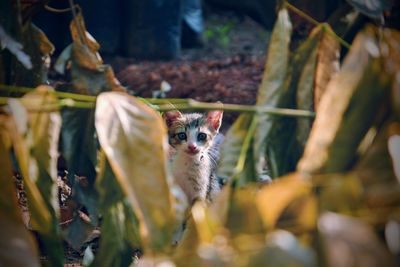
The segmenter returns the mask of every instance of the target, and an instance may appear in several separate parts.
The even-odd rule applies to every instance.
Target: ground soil
[[[220,101],[224,103],[247,104],[254,104],[264,68],[265,56],[269,33],[249,18],[236,16],[231,13],[206,16],[204,46],[196,49],[183,49],[180,57],[176,60],[164,62],[136,61],[137,60],[117,57],[105,59],[113,67],[117,77],[132,95],[144,97],[153,97],[154,93],[160,89],[162,82],[166,82],[171,86],[171,90],[165,94],[165,98],[192,98],[196,100],[210,102]],[[233,122],[238,114],[226,113],[224,119],[224,130]]]

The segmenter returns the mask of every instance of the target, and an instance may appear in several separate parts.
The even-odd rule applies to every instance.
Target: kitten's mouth
[[[195,155],[199,153],[199,150],[186,150],[185,152],[190,155]]]

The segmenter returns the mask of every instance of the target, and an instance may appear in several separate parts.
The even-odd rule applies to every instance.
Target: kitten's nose
[[[189,143],[188,146],[188,150],[192,152],[196,151],[197,149],[197,148],[196,144],[192,143]]]

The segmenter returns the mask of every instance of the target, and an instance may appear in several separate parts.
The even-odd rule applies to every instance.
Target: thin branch
[[[182,110],[221,110],[233,112],[250,113],[268,114],[271,115],[293,117],[297,117],[314,118],[316,113],[310,111],[304,110],[291,109],[281,108],[268,107],[252,105],[225,104],[217,103],[210,103],[200,102],[190,99],[189,99],[187,103],[183,104],[167,105],[159,105],[158,108],[159,111]]]
[[[314,118],[316,113],[306,110],[302,110],[279,108],[257,106],[243,105],[232,104],[210,103],[200,102],[190,99],[187,100],[183,99],[182,103],[178,103],[173,105],[169,104],[159,105],[152,104],[151,107],[158,111],[183,110],[222,110],[232,112],[266,114],[277,116],[293,117]],[[65,98],[60,100],[59,104],[51,106],[50,111],[54,110],[57,105],[58,109],[63,107],[78,108],[95,108],[95,103],[90,101],[77,101],[73,99],[69,98]],[[7,105],[9,97],[0,97],[0,105]],[[44,106],[42,111],[49,111],[49,106]],[[41,109],[35,108],[35,112]],[[143,99],[145,103],[148,99]],[[183,103],[183,100],[187,101],[187,103]]]
[[[81,8],[76,4],[72,7],[74,8],[69,7],[69,8],[60,9],[51,7],[48,5],[44,5],[44,8],[48,11],[54,13],[64,13],[72,11],[72,9],[77,9]]]
[[[285,1],[285,6],[298,15],[302,17],[313,24],[317,26],[326,23],[323,23],[319,22],[303,11],[299,9],[291,4],[289,2]],[[348,49],[352,48],[351,47],[351,45],[335,33],[331,28],[324,26],[323,25],[323,29],[329,34],[339,41],[339,43]]]
[[[57,97],[62,98],[68,98],[80,101],[96,102],[96,96],[86,95],[82,94],[78,94],[65,92],[54,91],[51,93],[54,93]],[[20,93],[22,94],[32,92],[36,89],[35,88],[11,86],[9,85],[0,84],[0,89],[3,89],[9,92]]]

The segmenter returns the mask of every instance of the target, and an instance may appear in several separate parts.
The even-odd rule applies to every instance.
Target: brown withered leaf
[[[326,256],[326,260],[329,266],[342,267],[352,266],[359,267],[376,267],[385,266],[392,267],[396,266],[393,258],[368,224],[358,219],[330,212],[324,212],[319,218],[318,226],[322,242],[322,247]]]
[[[12,177],[13,173],[12,172],[11,159],[10,161],[11,152],[6,140],[10,138],[7,125],[9,118],[4,115],[0,115],[0,164],[1,168],[0,177],[0,233],[2,237],[0,241],[0,261],[1,265],[8,266],[26,267],[29,266],[40,266],[37,247],[33,238],[24,225],[22,218],[21,209],[17,202],[16,192]]]
[[[35,32],[34,39],[35,42],[37,42],[38,47],[40,51],[43,56],[49,56],[54,53],[55,48],[54,46],[47,37],[44,32],[33,24],[31,24],[31,30]]]
[[[24,178],[24,182],[29,203],[31,218],[31,222],[32,228],[44,233],[49,233],[51,228],[51,214],[42,195],[41,194],[39,189],[36,184],[36,180],[38,177],[38,167],[36,161],[32,160],[29,149],[31,141],[25,139],[25,137],[29,138],[28,131],[28,114],[25,108],[21,102],[15,99],[9,99],[9,105],[13,119],[10,121],[8,130],[11,137],[15,154],[19,167],[21,173]]]
[[[324,33],[324,27],[321,25],[314,28],[309,37],[298,49],[293,56],[294,57],[292,69],[292,79],[294,79],[296,90],[296,108],[303,110],[315,111],[314,102],[318,60],[318,47],[320,46]],[[296,128],[296,139],[301,151],[303,151],[311,129],[312,120],[308,118],[298,118]],[[298,75],[298,80],[294,77]]]
[[[54,266],[63,266],[63,254],[57,214],[59,210],[57,184],[56,185],[57,173],[58,147],[58,140],[60,131],[61,121],[60,115],[57,110],[49,112],[43,112],[40,108],[50,105],[56,106],[59,100],[52,94],[53,90],[51,87],[41,86],[34,91],[25,95],[21,100],[9,99],[9,106],[13,116],[14,121],[18,121],[19,126],[15,131],[13,138],[14,147],[16,152],[16,156],[21,173],[23,177],[28,199],[32,228],[41,234],[41,239],[46,250],[49,263]]]
[[[32,143],[30,144],[30,151],[38,166],[38,177],[33,179],[35,179],[39,189],[48,202],[49,206],[53,208],[56,213],[58,213],[58,191],[56,183],[57,179],[57,170],[58,150],[59,138],[61,126],[61,116],[58,110],[47,112],[40,111],[40,108],[46,106],[56,106],[58,103],[58,99],[54,94],[54,89],[49,86],[41,85],[31,92],[27,94],[25,94],[21,100],[24,106],[36,109],[28,112],[28,121],[32,135]]]
[[[86,27],[83,16],[81,12],[79,12],[75,18],[71,21],[70,26],[71,35],[73,42],[86,45],[91,51],[96,52],[100,49],[100,45],[90,34],[86,29]]]
[[[303,201],[305,196],[310,196],[312,187],[311,182],[303,178],[300,174],[294,173],[279,179],[270,184],[263,187],[257,194],[257,207],[261,215],[261,217],[267,230],[272,229],[276,226],[280,217],[282,216],[284,211],[293,203],[300,200]],[[308,228],[314,224],[317,210],[309,209],[305,206],[310,214],[305,214],[301,220],[307,228]],[[293,217],[295,221],[301,214],[301,209],[297,209],[297,213]],[[309,203],[303,202],[307,205]]]
[[[335,74],[339,71],[339,67],[340,45],[337,39],[332,36],[329,31],[333,31],[332,30],[329,25],[323,25],[324,29],[317,49],[317,58],[315,70],[314,86],[314,110],[318,112],[318,107],[320,100],[326,89],[328,83]]]
[[[73,41],[71,53],[67,50],[62,59],[57,66],[60,71],[63,71],[65,59],[70,54],[72,61],[72,81],[76,91],[86,94],[96,95],[104,91],[125,91],[115,76],[111,66],[104,64],[102,59],[98,51],[100,46],[94,38],[87,32],[82,13],[79,13],[70,23],[70,29]]]
[[[320,210],[321,209],[334,212],[339,212],[343,214],[354,215],[362,208],[364,207],[363,203],[364,197],[364,190],[363,185],[358,175],[353,172],[344,174],[340,173],[334,174],[317,175],[312,177],[313,183],[318,186],[319,190],[318,198]]]
[[[167,169],[167,151],[168,145],[166,128],[160,115],[143,103],[128,94],[113,92],[99,94],[97,100],[95,118],[95,125],[100,144],[104,151],[121,187],[128,198],[140,223],[139,230],[146,250],[153,251],[167,250],[172,241],[172,235],[175,218],[173,189],[174,185],[170,174]]]
[[[230,231],[232,237],[243,234],[251,235],[260,234],[264,233],[265,229],[262,222],[259,210],[255,209],[257,193],[258,187],[254,184],[249,184],[245,187],[241,188],[236,188],[231,192],[230,203],[228,212],[227,221],[225,225]]]
[[[319,105],[319,110],[302,158],[297,167],[298,171],[306,173],[316,173],[339,172],[348,170],[352,165],[358,145],[370,127],[389,85],[390,76],[382,71],[381,65],[382,61],[378,48],[377,29],[370,27],[358,34],[349,53],[345,59],[342,69],[329,83]]]
[[[204,206],[200,203],[196,203],[198,207],[194,207],[194,213],[199,212],[205,212],[203,218],[201,213],[196,215],[191,216],[187,222],[187,226],[182,239],[175,250],[172,258],[174,262],[179,266],[235,266],[233,250],[229,243],[229,241],[226,232],[214,232],[213,227],[209,223],[213,221],[208,216],[208,212],[203,208]],[[206,234],[200,231],[206,230]]]
[[[389,140],[396,141],[400,138],[400,130],[399,124],[394,121],[393,117],[389,117],[387,121],[380,127],[371,128],[370,132],[374,133],[371,138],[371,143],[361,156],[356,165],[354,171],[361,181],[364,189],[364,197],[367,208],[371,209],[371,213],[372,217],[379,217],[379,220],[373,220],[379,223],[386,222],[394,211],[400,204],[400,188],[396,174],[396,168],[398,171],[399,165],[398,159],[395,155],[398,151]],[[377,215],[377,210],[382,212]]]

